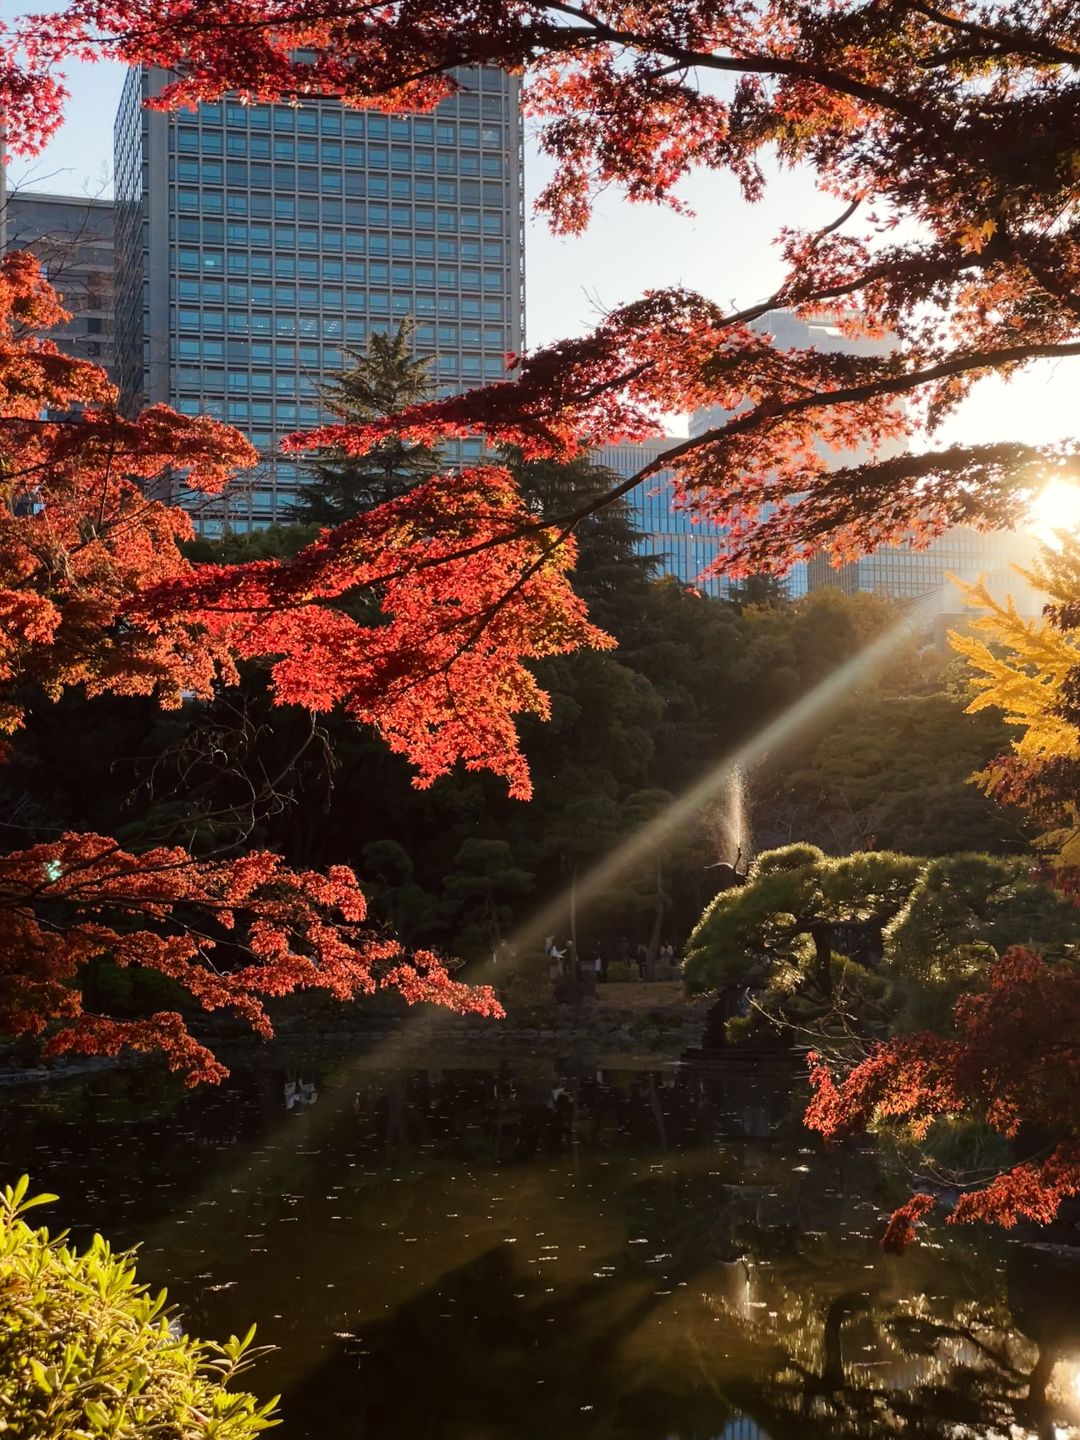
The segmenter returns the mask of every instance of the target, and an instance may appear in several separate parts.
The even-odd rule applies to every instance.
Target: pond
[[[886,1257],[876,1245],[883,1215],[904,1193],[867,1144],[825,1153],[800,1127],[798,1079],[779,1061],[597,1070],[541,1052],[501,1063],[392,1065],[378,1046],[298,1066],[269,1050],[239,1061],[222,1087],[190,1092],[149,1070],[123,1070],[4,1091],[0,1134],[8,1179],[28,1170],[34,1186],[61,1194],[50,1221],[84,1239],[97,1227],[119,1246],[141,1242],[141,1276],[167,1287],[188,1329],[220,1339],[258,1320],[260,1340],[277,1348],[251,1372],[252,1389],[283,1395],[282,1440],[551,1440],[783,1440],[787,1437],[1064,1437],[1080,1434],[1080,1268],[1065,1249],[939,1225],[903,1257]]]

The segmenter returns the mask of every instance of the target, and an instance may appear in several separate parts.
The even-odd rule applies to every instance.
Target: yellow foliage
[[[949,632],[950,645],[968,660],[976,695],[967,708],[969,713],[992,707],[1002,711],[1007,722],[1022,729],[1012,748],[1024,765],[1036,768],[1053,760],[1080,757],[1080,728],[1058,713],[1067,676],[1080,664],[1080,632],[1040,619],[1022,618],[1010,598],[1001,605],[982,583],[971,585],[956,581],[969,607],[984,612],[971,623],[976,634]],[[1080,544],[1065,539],[1059,552],[1042,546],[1040,560],[1031,572],[1019,572],[1048,596],[1051,606],[1080,606]],[[1055,865],[1080,865],[1080,813],[1076,806],[1062,802],[1063,826],[1039,837],[1038,848],[1053,853]],[[991,793],[1000,773],[993,765],[972,778],[985,790]]]

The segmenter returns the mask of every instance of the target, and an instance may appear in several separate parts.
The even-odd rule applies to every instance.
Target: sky
[[[637,298],[644,289],[680,285],[702,292],[718,302],[740,308],[763,299],[775,289],[782,274],[773,240],[782,225],[821,225],[835,218],[837,201],[816,191],[808,171],[775,174],[761,203],[747,205],[730,176],[701,173],[690,178],[681,193],[696,214],[689,218],[655,206],[631,205],[612,191],[599,198],[590,229],[581,237],[555,237],[532,211],[531,201],[550,173],[531,136],[526,148],[526,189],[529,201],[526,253],[527,298],[526,317],[528,348],[587,332],[603,311]],[[9,169],[10,184],[29,189],[93,195],[111,194],[112,123],[124,73],[119,65],[102,63],[73,66],[67,77],[71,95],[64,124],[46,150],[29,162],[14,157]],[[1080,433],[1080,359],[1038,363],[1008,383],[993,377],[982,381],[940,435],[937,443],[1019,440],[1044,443]],[[17,8],[12,0],[0,0],[0,18],[10,18]],[[674,417],[669,427],[677,434],[685,429],[685,417]]]

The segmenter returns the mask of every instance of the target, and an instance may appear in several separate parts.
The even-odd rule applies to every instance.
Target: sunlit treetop
[[[149,498],[147,483],[178,471],[199,491],[219,490],[237,467],[253,464],[256,452],[233,428],[155,405],[130,422],[116,413],[114,390],[98,367],[66,357],[34,330],[64,316],[33,260],[15,254],[0,264],[0,617],[0,731],[20,728],[24,688],[34,682],[53,698],[74,684],[90,693],[151,694],[173,708],[185,697],[209,698],[241,659],[269,662],[276,701],[319,711],[339,705],[407,757],[424,785],[460,762],[505,775],[514,794],[526,796],[531,787],[515,729],[517,713],[546,713],[547,700],[524,661],[588,644],[605,647],[613,643],[591,624],[566,577],[574,546],[546,547],[544,533],[526,533],[528,516],[506,470],[483,466],[429,482],[390,504],[327,532],[295,559],[224,567],[192,566],[179,547],[193,532],[187,510]],[[362,587],[375,607],[361,622],[335,601]]]
[[[0,734],[20,728],[27,686],[37,685],[51,698],[79,683],[90,693],[157,694],[165,705],[177,706],[184,692],[208,692],[216,673],[231,673],[231,661],[221,646],[193,638],[190,627],[164,617],[156,626],[136,628],[119,623],[126,600],[142,589],[191,572],[178,546],[192,534],[187,512],[148,499],[142,488],[176,470],[202,491],[221,489],[236,467],[254,463],[255,451],[237,431],[209,419],[182,416],[162,405],[150,408],[132,422],[116,413],[114,389],[99,366],[68,357],[36,332],[69,319],[30,256],[12,254],[0,264]]]
[[[294,559],[229,566],[195,566],[181,548],[193,534],[189,512],[153,498],[155,482],[181,474],[199,492],[218,489],[256,454],[232,428],[155,405],[132,421],[117,413],[115,391],[99,367],[64,355],[38,332],[67,318],[31,256],[13,255],[0,260],[0,732],[18,732],[27,711],[77,686],[88,694],[151,695],[166,707],[215,696],[247,660],[267,669],[273,701],[319,712],[339,706],[408,759],[421,786],[461,764],[503,775],[514,795],[527,797],[531,784],[514,723],[521,712],[546,713],[547,699],[526,663],[534,658],[612,641],[590,624],[566,577],[575,547],[547,545],[505,469],[482,466],[431,481],[320,536]],[[386,987],[417,1000],[490,1015],[502,1013],[489,989],[453,982],[444,960],[423,952],[409,956],[365,923],[365,901],[351,870],[297,871],[266,851],[197,857],[181,844],[163,844],[136,855],[105,835],[73,833],[0,855],[0,1033],[46,1036],[49,1053],[157,1050],[192,1081],[220,1078],[224,1070],[173,1010],[134,1020],[85,1010],[78,981],[97,959],[164,974],[204,1010],[227,1010],[268,1035],[266,999],[319,988],[343,1000]],[[255,821],[253,813],[240,827],[243,845]]]
[[[931,435],[984,373],[1010,374],[1036,359],[1079,355],[1080,13],[1062,0],[937,4],[914,0],[774,0],[755,7],[731,0],[581,5],[420,0],[375,7],[339,0],[232,0],[210,7],[174,0],[78,0],[64,9],[25,18],[7,33],[0,93],[14,147],[39,147],[62,113],[62,65],[76,56],[161,66],[175,77],[154,104],[185,106],[225,94],[302,104],[318,94],[385,109],[428,109],[470,82],[468,67],[485,64],[522,77],[524,105],[555,168],[539,202],[559,231],[583,229],[596,191],[615,185],[633,200],[679,205],[679,183],[696,167],[734,173],[750,201],[762,194],[767,160],[809,165],[837,204],[837,223],[812,233],[793,220],[776,238],[787,275],[772,297],[736,315],[683,291],[652,294],[609,315],[591,336],[540,350],[522,365],[520,387],[491,387],[413,412],[414,435],[482,432],[539,456],[657,430],[660,415],[711,403],[740,414],[673,453],[686,499],[718,520],[735,519],[728,559],[739,569],[779,568],[823,544],[839,557],[912,531],[925,539],[953,523],[1013,524],[1050,470],[1074,471],[1076,451],[995,444],[898,456],[919,430]],[[748,325],[781,307],[894,343],[876,356],[777,350]],[[858,440],[859,460],[830,475],[828,449],[849,450]]]

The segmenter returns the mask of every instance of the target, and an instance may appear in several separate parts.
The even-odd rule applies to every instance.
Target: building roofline
[[[115,207],[115,198],[104,198],[39,191],[21,187],[8,190],[6,198],[8,203],[22,199],[68,202],[89,207]]]

